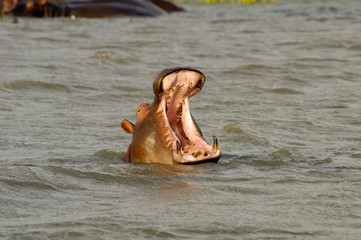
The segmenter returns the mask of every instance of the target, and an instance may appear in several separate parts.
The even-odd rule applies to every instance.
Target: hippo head
[[[191,115],[189,105],[189,98],[199,92],[202,88],[205,82],[205,77],[200,71],[189,68],[173,68],[163,70],[158,76],[153,84],[153,89],[155,96],[153,104],[142,104],[136,109],[137,120],[135,126],[127,120],[122,120],[121,127],[125,132],[133,134],[132,142],[128,149],[126,157],[126,162],[158,163],[170,164],[195,164],[203,162],[217,162],[222,155],[218,147],[217,137],[213,137],[213,144],[209,145],[203,138],[202,134]]]

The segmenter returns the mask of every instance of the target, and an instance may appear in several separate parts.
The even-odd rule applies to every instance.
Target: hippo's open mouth
[[[176,162],[184,164],[191,164],[210,161],[213,162],[217,162],[221,156],[221,153],[218,147],[217,137],[213,136],[213,144],[209,145],[203,138],[202,134],[193,119],[190,113],[189,102],[189,98],[199,92],[203,86],[205,79],[204,75],[197,71],[182,71],[188,69],[183,69],[181,70],[176,70],[160,78],[159,77],[159,82],[153,84],[155,94],[158,94],[161,101],[162,113],[167,122],[168,134],[172,142],[172,146],[173,158]]]

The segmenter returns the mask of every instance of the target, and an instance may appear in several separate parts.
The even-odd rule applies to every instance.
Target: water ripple
[[[2,84],[2,87],[5,88],[13,90],[22,91],[30,90],[43,91],[49,91],[47,92],[56,91],[67,92],[69,93],[71,91],[70,88],[62,84],[36,81],[24,80],[17,80],[15,81],[14,81]]]

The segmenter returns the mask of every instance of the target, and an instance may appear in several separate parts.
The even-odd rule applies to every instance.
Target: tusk
[[[177,143],[177,153],[180,157],[182,155],[181,152],[181,148],[178,141],[177,141],[176,145]]]
[[[218,141],[216,137],[217,136],[213,136],[213,143],[212,150],[213,152],[217,152],[218,148]]]

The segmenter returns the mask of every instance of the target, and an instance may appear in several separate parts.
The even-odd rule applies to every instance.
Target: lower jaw
[[[173,159],[176,163],[186,165],[192,165],[204,163],[210,162],[217,163],[219,160],[221,156],[221,155],[220,151],[219,154],[215,155],[216,156],[203,157],[192,159],[186,159],[182,158],[178,155],[175,153],[173,153]]]

